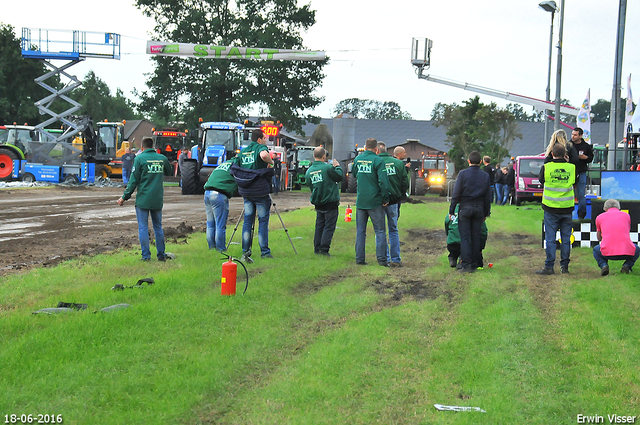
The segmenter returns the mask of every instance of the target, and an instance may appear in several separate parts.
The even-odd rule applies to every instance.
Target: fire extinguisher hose
[[[242,294],[243,295],[245,294],[248,288],[249,279],[248,276],[248,272],[246,267],[243,262],[236,258],[228,255],[226,253],[222,253],[226,258],[228,260],[239,263],[243,268],[245,272],[246,281],[245,288]]]

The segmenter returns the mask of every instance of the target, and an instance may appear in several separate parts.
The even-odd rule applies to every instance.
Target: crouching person
[[[238,187],[234,178],[229,171],[235,160],[228,160],[214,169],[204,187],[205,191],[204,199],[205,209],[207,219],[206,226],[206,236],[209,249],[215,249],[221,252],[226,252],[226,228],[229,211],[229,199],[234,196],[238,196]]]
[[[628,275],[640,255],[640,247],[632,242],[630,238],[630,228],[631,220],[629,214],[620,210],[620,202],[614,199],[609,199],[605,203],[603,208],[605,212],[599,215],[596,219],[597,238],[601,243],[593,248],[593,255],[598,264],[601,269],[601,276],[605,276],[609,274],[608,260],[625,260],[620,272]]]
[[[314,241],[314,253],[316,254],[329,256],[329,250],[333,235],[335,231],[338,217],[338,209],[340,197],[340,193],[338,183],[343,180],[343,172],[337,160],[333,159],[332,165],[326,164],[326,150],[322,147],[317,147],[314,151],[314,162],[308,170],[306,174],[306,182],[311,190],[311,195],[310,202],[316,206],[316,219]]]
[[[447,215],[445,219],[445,230],[447,237],[447,248],[449,252],[448,256],[450,267],[454,268],[455,267],[462,268],[462,264],[458,261],[461,255],[460,246],[460,234],[458,228],[458,217],[459,203],[455,208],[453,216]],[[483,221],[481,227],[480,248],[481,252],[477,262],[471,266],[477,268],[483,268],[483,260],[482,251],[486,246],[488,232],[486,224],[486,221]]]

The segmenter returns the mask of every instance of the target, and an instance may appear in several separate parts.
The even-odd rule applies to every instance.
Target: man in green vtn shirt
[[[572,216],[574,208],[574,186],[576,179],[575,165],[565,160],[566,149],[563,144],[558,143],[553,146],[552,151],[553,160],[544,164],[540,171],[539,180],[544,186],[543,192],[542,207],[544,211],[544,224],[546,260],[544,268],[535,272],[541,275],[553,275],[556,255],[556,232],[560,230],[561,242],[560,252],[561,256],[560,265],[562,274],[569,273],[568,266],[570,259],[571,246]],[[555,134],[564,130],[557,130]]]
[[[337,160],[333,159],[333,165],[326,164],[326,150],[322,147],[317,147],[314,151],[314,162],[307,171],[305,176],[307,185],[311,188],[310,202],[315,205],[316,213],[316,218],[314,240],[314,253],[316,254],[329,256],[330,245],[335,231],[338,217],[338,209],[340,197],[340,192],[338,183],[343,180],[343,172]]]
[[[397,225],[399,212],[399,203],[401,199],[405,197],[409,185],[409,181],[404,164],[399,160],[389,155],[387,151],[386,144],[382,142],[378,142],[378,156],[383,160],[389,183],[389,204],[383,208],[387,219],[388,233],[389,244],[386,248],[386,261],[392,267],[401,267],[400,246],[399,234]]]
[[[229,199],[234,196],[238,196],[238,186],[233,176],[229,173],[229,169],[235,161],[231,159],[216,167],[209,177],[204,187],[205,191],[204,198],[205,210],[207,219],[206,226],[206,236],[209,249],[215,249],[221,252],[226,252],[226,228],[229,211]]]
[[[158,261],[166,261],[168,257],[165,253],[165,240],[162,225],[163,191],[164,175],[170,176],[172,170],[168,159],[163,155],[157,153],[153,148],[153,138],[147,137],[141,141],[142,152],[135,157],[129,182],[122,196],[117,202],[121,206],[132,196],[133,192],[137,190],[135,205],[139,236],[142,254],[142,261],[149,261],[151,256],[149,244],[149,236],[148,221],[151,216],[156,242],[157,256]]]
[[[385,230],[385,213],[383,207],[389,204],[389,184],[384,162],[377,154],[377,139],[370,138],[365,141],[365,150],[355,158],[352,169],[354,177],[357,179],[356,222],[357,231],[355,248],[356,254],[356,265],[366,265],[365,257],[366,229],[369,218],[371,219],[376,237],[376,255],[379,266],[389,267],[387,259],[387,244]]]

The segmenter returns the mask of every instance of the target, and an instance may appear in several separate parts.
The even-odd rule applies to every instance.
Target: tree
[[[21,40],[15,37],[14,28],[10,25],[0,23],[0,124],[11,124],[15,122],[19,124],[27,123],[34,125],[42,120],[34,103],[51,93],[36,84],[34,79],[43,75],[49,70],[40,61],[32,59],[24,59],[21,54]],[[59,77],[46,82],[53,87],[59,87]]]
[[[354,98],[349,98],[341,101],[335,106],[332,112],[335,114],[347,113],[351,115],[355,118],[364,119],[373,119],[386,120],[397,119],[412,120],[411,114],[402,111],[398,103],[391,101],[382,102],[374,100]]]
[[[524,108],[519,104],[510,103],[506,105],[505,109],[511,113],[514,117],[516,121],[535,122],[544,122],[544,112],[539,112],[533,111],[531,115],[527,114],[524,110]]]
[[[138,119],[143,117],[134,111],[134,104],[124,96],[123,92],[118,87],[115,97],[111,95],[111,91],[105,82],[95,75],[94,71],[90,71],[83,80],[82,85],[76,89],[71,93],[71,97],[82,105],[82,107],[79,113],[89,115],[95,120],[121,121],[127,119]]]
[[[594,116],[592,118],[592,122],[610,122],[611,102],[604,99],[599,99],[596,103],[591,105],[591,111]],[[621,98],[620,102],[619,121],[623,123],[625,119],[626,103],[626,98]],[[633,107],[635,111],[636,105],[634,102]]]
[[[317,106],[323,99],[312,94],[319,87],[324,77],[322,69],[326,62],[286,61],[269,61],[184,58],[155,56],[155,71],[147,81],[149,92],[140,93],[143,110],[170,121],[184,121],[194,127],[199,117],[210,120],[236,121],[248,113],[250,106],[260,107],[261,114],[276,117],[289,129],[301,131],[304,121],[320,122],[318,117],[303,116],[301,111]],[[158,39],[176,42],[226,46],[261,47],[295,49],[303,49],[301,31],[306,30],[315,23],[315,13],[308,4],[299,7],[296,0],[239,0],[232,2],[225,0],[187,1],[171,0],[137,0],[136,4],[144,14],[156,20],[155,35]]]
[[[498,159],[508,156],[514,140],[522,137],[518,130],[518,126],[514,115],[507,109],[501,109],[494,103],[487,105],[481,103],[478,96],[465,101],[463,107],[454,103],[450,105],[437,103],[432,112],[432,118],[436,126],[443,125],[447,127],[447,143],[450,147],[449,156],[456,166],[456,170],[460,170],[466,167],[468,155],[473,151],[477,151],[494,159]]]

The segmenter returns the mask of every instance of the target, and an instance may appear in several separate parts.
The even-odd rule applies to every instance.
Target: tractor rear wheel
[[[200,184],[198,169],[198,160],[188,159],[184,161],[182,168],[182,195],[190,195],[202,193],[199,188]]]
[[[352,174],[348,176],[348,183],[347,192],[350,193],[357,193],[357,180]]]
[[[422,178],[416,178],[415,185],[415,195],[418,196],[423,196],[426,194],[427,190],[426,183],[424,179]]]
[[[410,183],[409,194],[412,195],[416,195],[415,188],[416,190],[417,171],[415,170],[410,170]]]
[[[10,149],[0,147],[0,181],[11,180],[13,171],[13,161],[19,159],[18,155]]]

